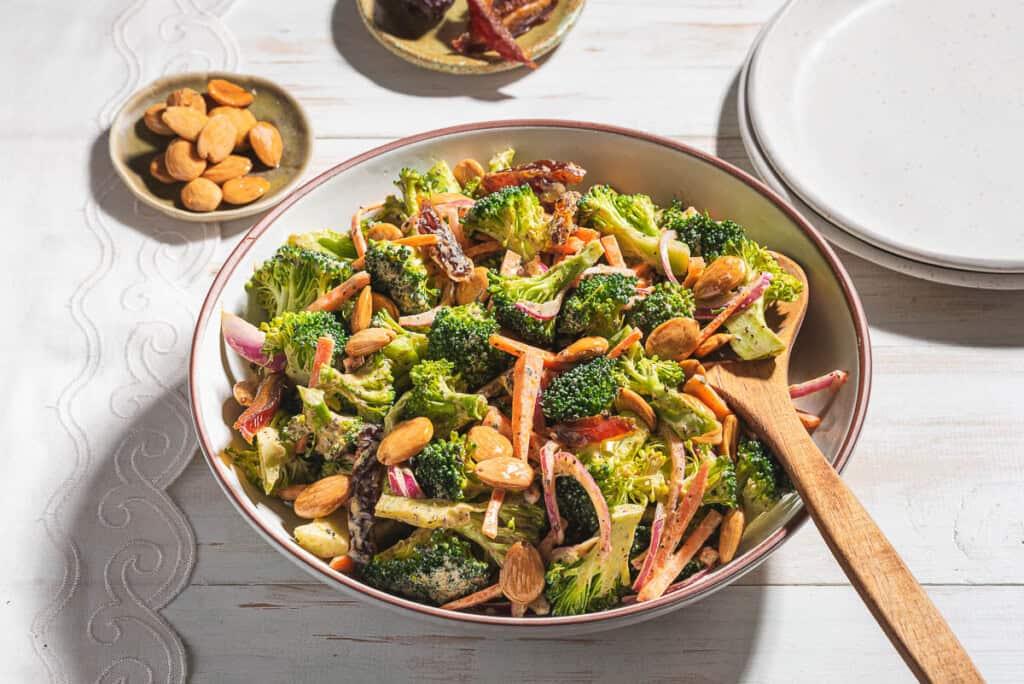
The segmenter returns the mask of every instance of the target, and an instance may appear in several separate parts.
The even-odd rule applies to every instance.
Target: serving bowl
[[[847,273],[822,237],[773,192],[746,173],[721,160],[679,143],[631,130],[591,123],[545,120],[519,120],[470,124],[428,132],[384,145],[335,166],[296,190],[249,231],[225,262],[203,304],[196,327],[190,361],[189,392],[194,420],[205,458],[221,488],[238,510],[277,551],[325,583],[386,607],[436,619],[508,628],[533,628],[551,634],[609,628],[654,617],[706,597],[758,566],[807,519],[797,497],[788,497],[748,526],[734,561],[656,600],[580,616],[514,618],[507,615],[447,611],[379,591],[334,570],[296,544],[290,532],[300,522],[282,502],[256,492],[220,454],[235,439],[230,426],[239,411],[232,397],[233,383],[247,376],[246,364],[222,344],[218,319],[221,310],[247,315],[249,302],[244,286],[255,265],[272,255],[291,233],[329,227],[345,229],[352,211],[387,194],[392,179],[403,166],[427,167],[440,158],[453,163],[467,156],[485,160],[495,151],[512,145],[521,160],[545,158],[572,160],[587,168],[587,183],[608,183],[625,192],[645,192],[662,204],[676,198],[744,225],[753,238],[797,260],[807,272],[810,282],[810,307],[791,359],[791,378],[797,382],[840,367],[850,373],[849,381],[831,400],[813,439],[840,471],[852,453],[864,419],[870,390],[871,356],[866,316]]]
[[[311,158],[313,135],[310,122],[301,104],[281,86],[262,77],[223,72],[209,71],[172,74],[156,80],[132,94],[122,106],[111,124],[108,146],[113,166],[132,194],[141,202],[173,218],[188,222],[228,221],[254,215],[267,210],[286,196],[299,182]],[[270,184],[269,190],[257,200],[241,206],[222,204],[223,208],[207,212],[197,212],[186,209],[180,199],[181,183],[166,185],[152,178],[149,172],[149,163],[155,154],[165,149],[169,139],[152,133],[141,120],[149,105],[164,101],[170,93],[181,88],[190,88],[204,94],[211,79],[224,79],[241,86],[256,96],[249,108],[258,121],[267,121],[278,127],[283,143],[283,154],[278,168],[267,169],[257,164],[252,174],[266,179]]]

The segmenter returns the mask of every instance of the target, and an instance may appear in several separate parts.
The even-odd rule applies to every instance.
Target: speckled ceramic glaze
[[[1024,273],[1024,234],[1015,218],[1024,215],[1024,192],[1020,191],[1018,163],[1024,152],[1024,97],[1019,68],[1024,61],[1024,42],[1020,37],[1024,6],[1019,0],[985,0],[977,2],[795,0],[784,9],[764,35],[750,72],[749,109],[756,135],[776,173],[815,211],[863,241],[910,259],[949,268],[1002,273]]]
[[[500,72],[522,67],[522,64],[501,60],[493,51],[476,56],[458,54],[450,47],[450,41],[465,31],[468,24],[467,0],[457,0],[441,22],[418,37],[403,37],[387,31],[384,11],[395,2],[388,3],[383,0],[355,0],[365,25],[373,37],[392,53],[418,66],[438,71],[459,74],[483,74]],[[555,48],[573,26],[583,8],[584,0],[558,0],[558,4],[547,21],[517,38],[517,42],[536,60]]]
[[[297,185],[311,157],[313,136],[310,123],[301,105],[281,87],[261,77],[221,72],[192,72],[172,75],[159,79],[133,94],[120,109],[111,126],[109,140],[109,152],[115,169],[130,190],[140,201],[176,219],[191,222],[225,221],[255,215],[272,207]],[[209,212],[194,212],[185,208],[180,201],[180,193],[183,183],[163,184],[152,178],[148,170],[151,159],[165,148],[170,139],[152,133],[142,122],[143,113],[150,105],[164,101],[172,91],[187,87],[205,94],[208,81],[217,78],[228,80],[253,92],[255,98],[249,109],[258,120],[273,123],[280,132],[283,143],[283,154],[279,168],[267,169],[256,160],[252,174],[269,180],[271,188],[257,201],[238,207],[222,204],[224,208]]]
[[[249,231],[225,262],[202,306],[194,336],[189,375],[189,396],[200,443],[213,474],[235,507],[279,552],[327,584],[402,612],[452,621],[474,623],[473,629],[535,630],[538,634],[555,635],[602,629],[647,619],[696,601],[729,584],[764,561],[807,518],[796,496],[787,498],[746,528],[737,558],[696,581],[658,599],[583,616],[513,618],[508,615],[449,611],[417,603],[365,586],[357,580],[333,570],[296,544],[290,533],[299,520],[280,501],[259,495],[219,454],[235,439],[230,426],[240,411],[231,394],[234,382],[249,375],[246,364],[222,344],[219,321],[221,310],[245,315],[250,304],[244,285],[257,264],[270,256],[291,233],[324,228],[346,229],[350,214],[369,198],[378,198],[401,167],[427,167],[441,158],[453,163],[467,157],[486,160],[496,150],[514,146],[520,159],[572,159],[587,169],[587,183],[610,183],[625,192],[646,192],[661,204],[677,198],[745,225],[755,239],[791,256],[803,266],[810,280],[810,307],[791,359],[790,378],[798,382],[839,367],[850,371],[850,381],[833,398],[813,439],[840,471],[850,456],[862,425],[870,392],[871,358],[867,324],[861,304],[842,265],[820,235],[764,185],[728,163],[684,145],[631,130],[590,123],[538,120],[524,120],[463,125],[399,140],[339,164],[296,190]],[[823,411],[823,397],[806,404],[807,410]]]

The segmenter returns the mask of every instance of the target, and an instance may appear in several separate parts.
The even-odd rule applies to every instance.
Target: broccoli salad
[[[794,301],[802,285],[739,225],[677,202],[661,207],[645,194],[625,194],[601,183],[581,191],[585,170],[575,163],[545,160],[517,164],[512,150],[504,150],[484,165],[473,159],[399,171],[395,193],[357,210],[348,229],[297,233],[257,267],[247,285],[257,320],[222,314],[225,344],[249,362],[253,376],[234,385],[239,439],[223,455],[259,493],[279,499],[304,521],[292,530],[296,543],[334,569],[381,591],[449,609],[525,615],[577,615],[661,597],[735,559],[744,530],[793,490],[780,464],[705,380],[707,366],[725,359],[754,360],[778,355],[785,347],[765,318],[775,302]],[[840,387],[847,374],[837,371],[791,388],[793,397]],[[807,413],[800,416],[809,430],[821,420]]]

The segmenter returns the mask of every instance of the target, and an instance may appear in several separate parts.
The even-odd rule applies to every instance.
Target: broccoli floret
[[[361,570],[361,579],[371,586],[415,600],[440,605],[480,590],[492,582],[492,567],[473,556],[470,543],[448,530],[416,530],[411,536],[372,558]]]
[[[439,291],[429,286],[427,270],[422,260],[412,247],[391,242],[370,240],[365,256],[365,266],[371,277],[371,282],[374,290],[390,296],[403,314],[421,313],[433,307],[438,299]]]
[[[487,409],[487,400],[483,395],[463,393],[457,389],[464,386],[456,373],[452,362],[445,360],[428,360],[415,365],[410,372],[412,388],[401,396],[387,416],[384,428],[389,431],[399,421],[421,415],[431,420],[435,434],[447,434],[483,417]]]
[[[771,508],[785,495],[793,490],[792,484],[784,470],[775,458],[760,440],[743,437],[739,441],[736,464],[736,478],[743,509],[749,521]]]
[[[587,335],[613,336],[622,327],[624,318],[623,308],[636,294],[636,287],[638,280],[635,276],[615,273],[611,274],[597,274],[583,279],[563,304],[558,319],[558,333],[578,336]]]
[[[484,535],[481,528],[487,507],[486,503],[453,502],[435,499],[414,499],[398,496],[385,492],[378,500],[374,512],[377,517],[393,520],[417,527],[431,529],[448,528],[478,544],[500,567],[503,563],[508,550],[518,540],[536,545],[545,531],[545,517],[543,509],[537,505],[529,504],[516,497],[508,496],[500,509],[497,536],[492,540]]]
[[[560,516],[566,520],[565,533],[565,540],[567,544],[575,544],[583,541],[597,533],[599,525],[593,504],[588,494],[581,484],[573,477],[560,477],[555,480],[556,497]]]
[[[627,195],[619,193],[614,199],[614,204],[620,215],[631,225],[645,235],[660,236],[660,231],[657,224],[656,216],[658,209],[649,196],[642,194]]]
[[[286,359],[285,373],[294,383],[301,384],[308,384],[319,337],[325,336],[335,339],[335,351],[342,350],[347,339],[345,330],[334,314],[322,311],[287,311],[275,317],[272,321],[263,323],[259,326],[266,334],[262,352],[270,358],[283,351]]]
[[[616,364],[615,360],[600,356],[577,366],[555,377],[542,393],[541,406],[545,417],[553,423],[596,415],[609,408],[615,399],[617,388],[612,372]]]
[[[318,385],[325,393],[329,402],[354,410],[361,418],[374,423],[382,423],[395,400],[392,370],[392,361],[382,354],[375,354],[353,373],[344,373],[332,367],[321,368]]]
[[[547,229],[547,219],[539,200],[530,187],[525,185],[508,186],[477,200],[464,219],[463,226],[467,233],[482,232],[499,242],[505,247],[514,251],[527,261],[550,246],[550,235]]]
[[[343,262],[325,253],[286,245],[279,248],[273,257],[265,261],[257,268],[245,288],[254,294],[258,302],[272,318],[288,311],[296,311],[304,309],[319,297],[351,276],[351,269]]]
[[[713,412],[699,400],[692,396],[674,389],[665,389],[653,395],[650,404],[655,411],[661,423],[670,427],[681,439],[686,440],[713,432],[721,427]]]
[[[688,318],[693,316],[695,305],[692,291],[680,285],[665,281],[654,286],[651,292],[631,309],[627,317],[629,324],[640,328],[646,336],[657,327],[666,321],[677,317]]]
[[[235,466],[239,468],[251,484],[262,489],[265,494],[269,495],[284,487],[294,484],[311,482],[314,474],[306,461],[297,457],[291,444],[282,440],[279,430],[271,425],[258,430],[254,438],[252,447],[240,448],[229,447],[225,451]]]
[[[772,280],[763,297],[765,304],[770,305],[776,301],[793,302],[802,291],[803,285],[799,279],[784,271],[769,251],[752,240],[743,240],[726,243],[722,254],[740,257],[746,262],[750,279],[756,278],[761,273],[768,273],[772,274]]]
[[[404,391],[410,384],[408,377],[410,369],[426,357],[428,346],[428,338],[425,334],[405,329],[394,320],[385,308],[373,315],[372,326],[389,329],[395,332],[397,336],[379,352],[392,362],[392,373],[396,391]]]
[[[477,388],[507,369],[512,357],[489,344],[489,337],[500,329],[492,313],[476,303],[458,306],[442,308],[438,312],[430,329],[427,356],[431,359],[444,359],[458,365],[462,377],[468,387]]]
[[[511,168],[515,155],[515,149],[511,147],[507,148],[494,154],[490,159],[488,163],[488,172],[493,173]]]
[[[559,292],[570,285],[585,269],[595,264],[603,254],[603,246],[596,240],[589,243],[577,254],[561,262],[542,274],[528,277],[503,276],[488,272],[489,290],[498,322],[511,330],[524,340],[532,344],[550,345],[554,339],[556,322],[554,318],[547,320],[539,320],[517,307],[517,302],[539,305],[555,299]]]
[[[472,498],[484,491],[484,487],[474,476],[474,464],[470,457],[476,446],[464,436],[453,432],[448,440],[433,440],[417,455],[413,458],[411,463],[416,480],[426,495],[431,498],[458,501]]]
[[[438,162],[425,173],[409,168],[404,168],[400,171],[399,178],[395,183],[401,191],[403,199],[405,218],[418,212],[420,201],[428,198],[432,195],[442,193],[461,193],[461,187],[444,160]]]
[[[652,533],[652,523],[641,520],[636,529],[630,550],[629,557],[632,559],[649,549]],[[632,575],[633,570],[631,566],[631,579],[635,579]]]
[[[557,561],[550,565],[545,577],[545,596],[551,604],[553,615],[575,615],[603,610],[618,605],[623,590],[628,584],[630,576],[628,560],[636,529],[644,511],[644,506],[627,504],[611,508],[611,553],[602,553],[600,544],[596,544],[581,558],[575,562]]]
[[[343,261],[353,261],[358,255],[350,235],[327,229],[317,231],[290,235],[287,244],[291,246],[321,252]]]
[[[303,413],[291,419],[285,429],[288,436],[296,441],[305,433],[313,438],[311,444],[313,452],[322,455],[326,461],[343,462],[347,465],[351,465],[349,456],[353,453],[358,435],[365,425],[364,421],[357,417],[341,415],[330,410],[325,399],[324,390],[299,386],[298,391],[303,404]]]
[[[661,218],[662,227],[667,230],[675,230],[677,234],[689,247],[691,254],[702,257],[709,262],[723,254],[727,243],[746,240],[745,230],[739,225],[729,220],[719,222],[712,219],[706,212],[702,214],[684,210],[678,202],[674,202],[672,206],[664,211]]]
[[[717,505],[729,508],[736,508],[738,504],[738,498],[737,477],[735,467],[731,457],[726,455],[711,456],[713,460],[709,469],[706,489],[701,503],[708,505]]]
[[[628,256],[641,260],[663,273],[659,247],[660,233],[657,229],[652,233],[646,231],[650,229],[645,223],[634,224],[630,218],[644,213],[643,207],[635,208],[623,215],[623,209],[627,205],[634,205],[643,201],[634,198],[646,196],[621,196],[608,186],[593,186],[579,202],[579,210],[582,221],[604,233],[615,236],[623,253]],[[689,251],[685,243],[672,239],[668,244],[669,262],[674,274],[684,274],[688,271]]]
[[[645,397],[651,397],[669,388],[678,387],[685,379],[685,374],[679,364],[671,361],[663,361],[656,357],[647,357],[639,344],[634,344],[618,358],[613,374],[614,380],[618,386],[631,390]]]
[[[638,421],[633,420],[634,429],[622,436],[587,445],[579,451],[578,456],[594,478],[609,506],[630,503],[647,505],[667,496],[668,484],[662,469],[669,457],[663,441],[657,439],[649,440],[649,431]]]

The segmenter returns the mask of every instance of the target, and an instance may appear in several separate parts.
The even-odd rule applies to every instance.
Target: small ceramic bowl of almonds
[[[193,222],[222,221],[246,217],[268,210],[298,183],[309,161],[313,138],[310,123],[300,104],[282,88],[262,78],[230,73],[209,72],[176,74],[158,80],[129,97],[111,125],[109,148],[113,165],[134,195],[142,202],[176,219]]]

